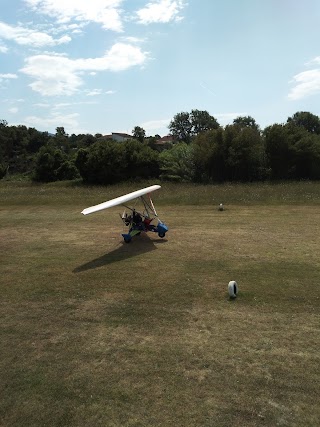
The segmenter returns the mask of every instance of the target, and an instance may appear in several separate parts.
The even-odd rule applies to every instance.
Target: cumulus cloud
[[[150,2],[144,7],[136,12],[138,18],[138,22],[142,24],[161,23],[167,23],[171,21],[178,21],[183,18],[179,15],[185,4],[184,0],[154,0]]]
[[[135,65],[142,65],[146,60],[148,56],[146,52],[142,52],[140,48],[129,44],[119,43],[115,43],[111,48],[103,57],[99,58],[79,59],[74,61],[75,67],[80,70],[85,70],[92,71],[90,70],[101,71],[107,70],[112,71],[121,71],[129,68]]]
[[[102,57],[97,58],[75,59],[69,59],[68,57],[52,55],[38,55],[32,56],[26,59],[25,67],[19,70],[35,80],[29,85],[33,90],[46,96],[63,95],[70,95],[76,92],[84,82],[80,76],[85,72],[91,73],[97,71],[122,71],[134,66],[141,65],[147,60],[148,55],[138,47],[121,43],[117,43]]]
[[[81,78],[77,75],[72,61],[65,57],[45,55],[37,55],[27,58],[25,67],[19,70],[35,80],[29,86],[35,91],[40,93],[45,96],[62,95],[60,94],[70,95],[77,91],[77,90],[82,84]]]
[[[9,109],[9,112],[13,114],[16,114],[19,110],[17,107],[13,107]]]
[[[103,29],[111,30],[119,32],[122,31],[121,12],[120,6],[123,0],[25,0],[25,3],[38,13],[41,13],[57,19],[58,23],[67,23],[71,21],[84,22],[94,22],[102,25]]]
[[[26,28],[21,26],[11,26],[5,23],[0,22],[0,38],[13,41],[20,45],[24,45],[36,47],[53,46],[62,44],[67,43],[71,41],[70,37],[66,35],[59,38],[55,39],[51,36],[43,32]]]
[[[304,98],[315,94],[320,92],[320,68],[309,70],[300,73],[294,76],[291,82],[295,85],[291,89],[287,97],[292,100],[296,100]],[[319,62],[320,64],[320,58],[318,57]]]

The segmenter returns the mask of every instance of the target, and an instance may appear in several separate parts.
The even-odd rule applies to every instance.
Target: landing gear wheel
[[[124,242],[126,243],[130,243],[131,242],[131,238],[125,237],[124,238]]]
[[[161,238],[164,238],[165,237],[165,233],[160,232],[159,234],[158,232],[158,236]]]

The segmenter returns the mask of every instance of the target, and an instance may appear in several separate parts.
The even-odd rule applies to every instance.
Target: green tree
[[[71,179],[75,178],[79,176],[78,171],[72,162],[68,159],[66,155],[62,150],[55,148],[51,146],[44,146],[40,148],[40,149],[36,157],[34,175],[34,180],[41,182],[50,182],[60,180]]]
[[[289,179],[319,179],[320,165],[319,161],[320,149],[320,135],[307,131],[304,127],[294,126],[290,123],[285,126],[289,136],[288,140],[289,144],[290,162]]]
[[[2,157],[2,162],[9,166],[10,173],[23,173],[27,171],[29,167],[30,159],[31,161],[28,151],[29,138],[28,129],[26,126],[18,125],[20,126],[4,126],[0,127],[0,150]]]
[[[290,135],[287,126],[280,124],[275,124],[266,128],[263,133],[265,142],[266,161],[270,171],[270,177],[277,180],[289,178],[292,161],[292,155],[290,145]]]
[[[194,154],[194,164],[195,172],[194,177],[195,181],[207,183],[210,182],[221,182],[227,179],[227,169],[226,165],[228,154],[224,139],[224,128],[219,128],[200,134],[195,138],[193,154]]]
[[[176,141],[190,143],[193,137],[198,135],[209,130],[215,129],[219,128],[219,124],[216,119],[212,116],[206,111],[203,111],[194,109],[190,113],[186,112],[182,112],[175,115],[172,121],[170,122],[169,127],[170,132]]]
[[[305,129],[309,132],[311,133],[320,134],[320,118],[317,116],[309,112],[296,112],[292,117],[287,118],[287,123],[290,124],[301,127]]]
[[[145,131],[142,127],[137,126],[136,125],[132,131],[133,137],[138,140],[138,141],[143,142],[146,136],[146,132]]]
[[[48,132],[40,132],[38,131],[34,128],[29,128],[28,131],[28,140],[27,151],[32,154],[37,153],[41,147],[47,144],[50,138]]]
[[[69,139],[68,135],[65,131],[64,127],[57,127],[56,130],[55,139],[54,137],[54,142],[57,148],[64,151],[65,153],[69,153],[71,148],[69,143]]]
[[[182,112],[177,114],[176,114],[171,122],[170,121],[169,128],[170,132],[174,139],[177,141],[189,143],[191,141],[192,133],[192,125],[190,119],[190,114],[187,112]]]
[[[129,179],[157,177],[159,174],[158,153],[153,150],[149,147],[134,140],[129,140],[121,143],[108,140],[109,141],[99,141],[85,149],[80,149],[77,154],[75,163],[84,182],[100,184],[112,184]]]
[[[320,179],[320,136],[314,132],[307,130],[305,126],[301,126],[290,121],[284,125],[276,124],[268,127],[264,131],[267,161],[271,171],[271,178],[276,179]]]
[[[56,130],[56,137],[57,137],[64,136],[62,137],[68,136],[66,132],[65,131],[64,127],[57,127]]]
[[[303,137],[294,145],[292,149],[295,168],[295,179],[320,179],[320,136],[310,134]]]
[[[75,163],[84,182],[95,184],[111,184],[119,182],[126,178],[126,171],[127,165],[126,152],[123,144],[112,141],[99,141],[85,149],[80,149],[77,154]]]
[[[212,116],[206,111],[205,111],[194,109],[193,111],[192,109],[190,116],[190,120],[192,127],[192,132],[193,136],[199,135],[201,133],[205,132],[209,130],[218,129],[220,125],[219,124],[216,119]]]
[[[224,137],[225,143],[228,147],[228,157],[226,162],[228,169],[228,177],[234,181],[252,181],[266,178],[267,172],[265,161],[265,152],[262,138],[258,130],[248,127],[242,128],[244,127],[237,125],[230,125],[225,127]]]
[[[0,178],[1,180],[4,176],[5,177],[7,170],[7,166],[4,166],[6,165],[0,163]]]
[[[74,134],[69,137],[69,141],[70,147],[75,148],[85,148],[90,146],[94,144],[97,140],[96,136],[94,136],[90,134],[82,134],[74,135]]]
[[[57,180],[72,180],[79,177],[79,172],[75,165],[73,161],[65,159],[61,164],[56,171],[56,176]]]
[[[91,180],[91,172],[89,166],[89,149],[80,148],[77,152],[75,159],[75,165],[78,171],[84,182],[90,182]]]
[[[49,182],[58,180],[57,175],[57,170],[62,164],[65,160],[65,156],[61,150],[49,146],[45,146],[40,149],[38,154],[36,158],[34,176],[35,181],[45,182]]]
[[[250,116],[239,116],[233,120],[233,124],[240,126],[242,128],[246,128],[246,127],[254,129],[258,131],[260,131],[260,127],[259,126],[256,122],[255,119]]]
[[[193,148],[193,144],[187,144],[182,142],[174,145],[170,150],[166,150],[159,154],[160,167],[161,173],[160,178],[166,180],[181,182],[188,182],[193,181],[194,177],[194,167]]]
[[[159,176],[159,168],[158,153],[147,145],[141,144],[140,142],[133,140],[128,140],[123,143],[126,154],[126,164],[125,175],[127,179],[144,178],[150,178]]]

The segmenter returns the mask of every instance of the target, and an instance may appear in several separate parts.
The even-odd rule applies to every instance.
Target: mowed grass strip
[[[80,214],[83,208],[108,199],[103,196],[103,189],[68,185],[28,186],[6,183],[0,190],[5,200],[0,209],[1,269],[0,426],[177,426],[317,426],[320,421],[320,409],[318,404],[319,376],[319,311],[320,244],[317,232],[320,210],[316,198],[309,203],[294,194],[301,184],[286,185],[288,195],[283,198],[283,187],[264,188],[245,186],[215,186],[199,187],[166,185],[153,196],[160,217],[171,227],[166,239],[159,239],[155,234],[137,236],[130,245],[122,243],[122,227],[117,208],[85,217]],[[237,280],[240,290],[237,300],[230,301],[226,290],[229,280]],[[113,198],[126,192],[123,185],[105,189]],[[237,203],[226,203],[221,194],[237,194]],[[219,213],[217,206],[220,200],[225,203],[225,211]],[[303,183],[311,194],[315,191],[311,183]],[[178,206],[170,201],[181,194]],[[199,203],[187,202],[196,197]],[[281,204],[273,202],[284,198]]]

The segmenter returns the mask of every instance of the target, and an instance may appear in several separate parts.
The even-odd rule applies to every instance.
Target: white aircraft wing
[[[135,191],[111,200],[102,203],[85,209],[81,212],[84,215],[86,215],[102,210],[119,205],[123,204],[129,201],[142,196],[149,193],[161,188],[161,186],[159,185],[152,185],[154,186],[147,187],[143,189]]]

